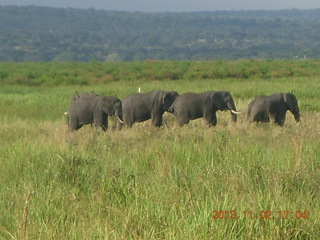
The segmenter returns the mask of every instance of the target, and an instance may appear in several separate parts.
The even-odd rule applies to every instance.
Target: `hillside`
[[[320,10],[296,10],[264,11],[230,11],[179,13],[152,13],[107,11],[90,9],[86,10],[74,9],[61,9],[42,7],[10,7],[0,7],[0,61],[121,61],[139,61],[147,59],[196,60],[221,59],[231,60],[247,58],[252,59],[273,59],[320,58],[320,30]]]

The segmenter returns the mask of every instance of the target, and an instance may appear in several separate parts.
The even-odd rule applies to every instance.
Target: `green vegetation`
[[[18,64],[8,63],[0,65],[1,86],[0,91],[0,180],[0,239],[216,239],[318,239],[320,235],[320,165],[319,156],[320,112],[317,61],[256,61],[214,62],[153,62],[105,64],[93,62],[85,64],[77,63],[34,64],[28,63]],[[288,113],[285,126],[281,128],[272,124],[248,125],[245,114],[240,115],[238,123],[232,124],[229,112],[218,112],[218,126],[207,129],[200,118],[180,129],[171,114],[164,114],[167,124],[159,129],[152,128],[149,122],[135,124],[133,128],[120,131],[95,131],[89,125],[73,133],[68,131],[64,112],[69,106],[70,97],[77,91],[93,91],[100,94],[115,95],[121,98],[138,90],[138,86],[145,92],[153,89],[176,90],[181,93],[189,91],[230,90],[239,111],[245,112],[248,102],[257,95],[293,91],[297,97],[303,117],[300,124],[295,123],[292,115]],[[232,219],[230,212],[227,219],[213,219],[215,211],[236,211],[238,218]],[[247,77],[227,75],[232,70],[239,73],[249,72]],[[219,78],[214,76],[214,72],[223,72]],[[25,201],[29,195],[27,215]],[[258,72],[264,68],[266,76]],[[174,78],[171,72],[179,73]],[[268,220],[269,211],[273,212]]]
[[[248,11],[230,11],[179,13],[156,13],[124,12],[72,9],[59,9],[33,6],[27,7],[0,7],[0,61],[34,61],[38,62],[49,61],[114,61],[142,61],[147,59],[168,60],[200,60],[223,59],[231,60],[240,59],[289,59],[304,58],[319,59],[320,55],[319,45],[320,33],[317,29],[320,23],[319,15],[320,9],[312,10]]]
[[[178,80],[186,80],[194,81],[212,79],[239,79],[243,80],[248,79],[262,79],[266,80],[270,79],[308,77],[320,77],[319,60],[249,60],[227,61],[220,60],[204,61],[153,61],[149,60],[141,62],[128,62],[106,63],[97,62],[83,63],[78,62],[58,63],[0,63],[0,83],[7,84],[33,86],[79,85],[86,85],[90,86],[98,84],[108,84],[112,82],[122,81],[128,83],[133,83],[149,81]]]

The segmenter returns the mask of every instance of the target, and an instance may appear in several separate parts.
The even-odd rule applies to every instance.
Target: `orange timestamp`
[[[284,210],[286,211],[260,211],[256,212],[252,211],[244,211],[240,212],[234,211],[213,211],[213,215],[212,218],[215,219],[238,219],[242,218],[247,219],[245,218],[254,219],[273,219],[277,218],[284,219],[304,219],[308,218],[307,213],[307,211],[299,210],[294,211],[290,211]]]

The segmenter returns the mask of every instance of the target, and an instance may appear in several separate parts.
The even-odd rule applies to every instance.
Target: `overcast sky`
[[[171,12],[194,11],[204,11],[227,10],[269,10],[290,9],[294,8],[299,9],[311,9],[320,8],[320,0],[0,0],[0,6],[9,5],[17,5],[21,6],[28,5],[57,7],[90,8],[110,10],[136,11],[151,12]]]

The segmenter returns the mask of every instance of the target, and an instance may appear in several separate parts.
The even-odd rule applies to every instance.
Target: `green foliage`
[[[320,33],[316,30],[320,24],[319,19],[320,10],[301,10],[259,11],[230,11],[179,13],[153,13],[102,11],[103,10],[59,9],[33,6],[25,7],[18,7],[8,6],[0,8],[0,61],[15,61],[19,62],[32,61],[38,62],[97,61],[115,62],[120,61],[141,61],[149,59],[166,60],[200,60],[223,59],[231,60],[242,59],[302,59],[307,58],[318,59],[320,55],[318,39]]]

